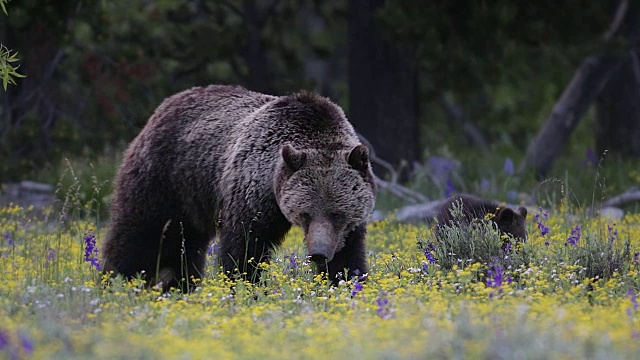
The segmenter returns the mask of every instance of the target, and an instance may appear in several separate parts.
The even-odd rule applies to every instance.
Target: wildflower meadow
[[[640,348],[640,327],[638,301],[640,258],[640,215],[629,215],[615,222],[598,217],[579,216],[563,207],[552,212],[538,208],[528,219],[528,242],[502,246],[504,239],[488,222],[464,231],[453,227],[444,241],[438,242],[428,225],[403,225],[387,221],[372,223],[369,227],[368,247],[370,270],[366,281],[354,280],[332,287],[315,272],[306,258],[300,228],[292,230],[270,264],[260,264],[264,269],[261,284],[254,285],[226,278],[217,267],[214,255],[208,258],[207,273],[195,291],[186,295],[176,291],[165,293],[146,285],[142,277],[131,281],[105,278],[100,270],[100,249],[106,228],[94,216],[52,224],[53,212],[32,216],[30,210],[11,205],[0,212],[0,358],[134,358],[138,359],[329,358],[371,359],[376,358],[637,358]]]

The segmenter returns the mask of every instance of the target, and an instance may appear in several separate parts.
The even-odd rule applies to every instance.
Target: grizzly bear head
[[[369,160],[367,148],[361,144],[349,149],[330,148],[322,149],[297,149],[287,143],[280,149],[280,158],[276,166],[276,175],[274,179],[274,189],[280,210],[290,223],[300,226],[303,230],[309,256],[316,264],[325,264],[332,260],[335,254],[345,246],[346,237],[356,226],[364,224],[374,209],[375,197],[375,186]]]
[[[527,238],[526,225],[527,209],[521,206],[515,211],[507,207],[503,208],[499,208],[494,217],[493,220],[496,224],[498,228],[502,233],[509,234],[514,238],[524,240]]]

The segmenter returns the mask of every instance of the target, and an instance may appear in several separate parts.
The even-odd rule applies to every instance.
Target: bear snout
[[[320,219],[311,222],[305,237],[308,248],[308,253],[311,260],[315,263],[320,265],[329,262],[333,259],[337,242],[336,239],[337,234],[332,224],[326,220]]]

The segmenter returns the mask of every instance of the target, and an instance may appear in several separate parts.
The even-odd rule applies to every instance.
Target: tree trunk
[[[597,118],[596,129],[596,148],[599,155],[606,151],[610,154],[622,157],[640,157],[640,75],[634,71],[634,62],[637,62],[637,54],[635,61],[629,56],[623,61],[607,83],[597,101],[596,110]]]
[[[605,150],[610,154],[622,157],[631,157],[640,158],[640,27],[640,10],[628,15],[628,20],[626,24],[626,36],[632,46],[622,57],[621,63],[608,80],[597,100],[596,107],[597,120],[596,125],[596,146],[598,153],[602,154]]]
[[[582,117],[590,107],[610,75],[614,62],[607,58],[599,57],[589,57],[582,62],[561,97],[555,105],[549,117],[529,148],[523,164],[520,170],[527,168],[533,168],[538,178],[546,177],[556,159],[561,153],[571,134]]]
[[[349,109],[350,119],[356,129],[369,140],[379,156],[398,168],[403,161],[412,162],[419,159],[419,128],[417,118],[417,100],[416,69],[410,59],[392,42],[384,38],[381,27],[375,22],[376,11],[384,5],[384,0],[350,0],[348,4],[348,57]]]
[[[245,0],[243,4],[244,18],[246,23],[247,33],[246,45],[244,51],[245,59],[248,70],[247,84],[252,90],[262,92],[270,92],[269,85],[268,63],[262,42],[263,28],[266,22],[268,14],[264,14],[259,7],[256,0]]]
[[[588,57],[582,62],[561,97],[555,105],[549,117],[529,148],[525,159],[520,169],[533,168],[538,178],[546,177],[556,159],[561,153],[571,134],[582,117],[600,94],[611,75],[617,71],[621,63],[620,57],[615,55],[607,56],[603,55]],[[611,25],[603,37],[604,45],[608,44],[617,33],[624,32],[623,28],[628,27],[630,18],[628,8],[637,9],[637,4],[632,4],[627,0],[619,0]],[[632,10],[633,17],[637,14],[637,10]]]

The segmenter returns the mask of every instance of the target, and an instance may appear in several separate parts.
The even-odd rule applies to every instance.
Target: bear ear
[[[521,205],[518,209],[519,214],[525,219],[526,219],[528,212],[526,208],[522,206]]]
[[[306,160],[306,153],[302,151],[298,151],[289,144],[285,144],[281,150],[281,155],[287,167],[294,172],[300,169],[304,164]]]
[[[511,209],[506,207],[500,209],[495,216],[497,221],[504,222],[502,223],[507,223],[512,221],[514,217],[514,211]]]
[[[368,168],[369,158],[368,149],[365,145],[359,144],[353,148],[349,154],[347,159],[350,166],[359,171],[364,171]]]

